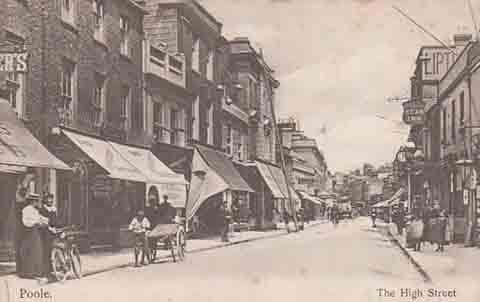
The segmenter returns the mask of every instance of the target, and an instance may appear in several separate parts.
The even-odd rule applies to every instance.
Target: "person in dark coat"
[[[405,227],[405,213],[404,209],[402,205],[401,204],[396,212],[396,217],[395,222],[397,226],[398,235],[403,235],[403,231]]]
[[[15,208],[15,259],[17,272],[22,270],[22,260],[20,250],[23,239],[25,232],[25,228],[22,222],[22,211],[24,207],[28,205],[27,199],[27,189],[21,186],[17,191],[16,197]]]
[[[55,197],[50,193],[46,193],[42,202],[42,206],[39,210],[39,213],[43,216],[48,218],[49,222],[48,226],[54,229],[57,225],[57,210],[53,203]],[[44,250],[45,262],[47,265],[48,273],[53,272],[52,262],[51,264],[50,257],[51,253],[55,236],[47,227],[42,230],[42,238],[44,245]]]
[[[221,204],[220,208],[220,212],[221,218],[223,222],[221,234],[221,241],[224,242],[228,242],[229,240],[228,235],[229,227],[231,220],[231,214],[228,208],[227,202],[226,201]]]
[[[45,262],[44,249],[44,244],[42,240],[42,233],[48,225],[48,219],[40,214],[39,210],[42,205],[39,196],[36,194],[31,194],[26,198],[29,203],[22,211],[22,222],[25,227],[25,234],[21,245],[20,252],[22,262],[21,269],[16,271],[20,278],[34,278],[42,282],[47,281],[48,267],[47,263]]]

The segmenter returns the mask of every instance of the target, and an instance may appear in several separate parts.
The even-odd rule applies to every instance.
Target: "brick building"
[[[136,210],[144,205],[147,180],[144,173],[125,159],[120,153],[129,151],[152,159],[152,166],[159,165],[155,158],[150,158],[148,150],[151,140],[144,130],[144,113],[146,109],[143,102],[144,70],[144,41],[143,18],[147,12],[133,0],[114,1],[92,0],[62,1],[7,1],[7,8],[0,12],[0,26],[2,37],[24,46],[29,55],[28,73],[7,79],[7,84],[16,83],[18,94],[15,105],[19,115],[48,149],[73,168],[73,173],[42,169],[38,171],[40,178],[35,189],[39,193],[49,191],[55,194],[61,224],[78,226],[85,235],[85,246],[108,244],[121,244],[122,238],[119,233],[130,220]]]

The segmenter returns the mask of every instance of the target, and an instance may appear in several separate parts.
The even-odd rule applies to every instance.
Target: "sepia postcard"
[[[214,302],[259,301],[409,302],[480,302],[480,59],[480,0],[0,0],[0,302]]]

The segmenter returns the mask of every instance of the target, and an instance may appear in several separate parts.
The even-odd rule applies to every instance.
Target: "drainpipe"
[[[469,195],[469,200],[468,211],[471,215],[470,214],[470,219],[468,227],[471,229],[471,234],[470,238],[467,238],[466,243],[467,246],[471,246],[475,244],[476,232],[476,199],[475,192],[471,192]],[[469,148],[466,150],[467,154],[467,158],[471,158],[473,162],[473,166],[472,169],[476,169],[475,165],[475,161],[473,157],[473,138],[472,115],[472,99],[471,78],[471,74],[469,71],[467,79],[468,86],[469,108],[469,123],[470,127],[469,132]]]

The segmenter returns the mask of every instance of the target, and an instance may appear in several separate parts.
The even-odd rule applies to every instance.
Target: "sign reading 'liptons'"
[[[28,56],[26,52],[0,52],[0,72],[26,72],[27,70],[27,60]]]
[[[443,47],[425,47],[422,51],[419,58],[421,62],[422,66],[422,80],[440,80],[445,74],[453,63],[455,62],[456,56],[451,50]]]
[[[403,106],[403,120],[406,124],[413,125],[422,124],[424,121],[425,103],[421,101],[407,101],[402,104]]]

